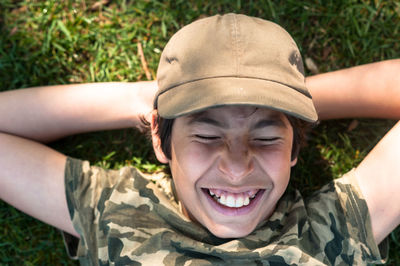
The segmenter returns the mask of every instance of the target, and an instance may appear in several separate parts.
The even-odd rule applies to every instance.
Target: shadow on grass
[[[71,157],[91,161],[89,163],[111,169],[116,169],[128,165],[135,166],[142,170],[148,171],[157,170],[157,161],[150,142],[146,136],[137,130],[133,129],[127,129],[107,131],[89,133],[71,136],[50,144],[51,147]],[[154,165],[152,170],[149,165]]]

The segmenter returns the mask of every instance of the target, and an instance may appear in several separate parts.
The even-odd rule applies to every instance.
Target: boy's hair
[[[308,122],[292,116],[286,115],[293,129],[293,142],[292,147],[291,160],[295,159],[298,155],[301,147],[305,144],[306,134],[314,125],[314,123]],[[168,159],[171,159],[171,141],[172,129],[175,119],[166,119],[161,117],[157,114],[156,125],[157,129],[155,133],[161,140],[161,148],[163,152]],[[142,129],[151,135],[151,130],[150,123],[142,115],[141,119],[142,125]]]

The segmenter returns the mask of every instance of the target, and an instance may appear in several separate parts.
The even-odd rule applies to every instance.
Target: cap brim
[[[316,122],[318,118],[311,98],[296,90],[283,84],[267,80],[250,78],[228,77],[220,77],[216,78],[210,78],[182,84],[167,91],[158,96],[157,110],[160,116],[169,119],[202,111],[212,107],[219,107],[229,105],[248,105],[273,109],[299,118],[309,122]]]

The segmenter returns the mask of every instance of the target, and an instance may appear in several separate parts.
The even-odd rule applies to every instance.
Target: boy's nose
[[[243,178],[249,175],[254,169],[252,157],[249,150],[247,146],[241,143],[234,143],[226,146],[223,151],[218,165],[219,170],[227,177],[234,181],[238,181]]]

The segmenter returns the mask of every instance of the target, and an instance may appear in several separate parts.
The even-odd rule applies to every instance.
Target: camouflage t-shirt
[[[383,263],[387,255],[387,245],[385,240],[379,249],[373,238],[369,215],[365,201],[362,197],[356,184],[352,172],[341,178],[328,184],[308,199],[303,199],[298,192],[285,194],[279,202],[273,215],[266,221],[258,225],[257,229],[248,236],[238,239],[223,239],[213,236],[207,229],[187,219],[180,211],[179,204],[175,201],[168,177],[148,177],[132,167],[125,167],[119,170],[105,170],[99,167],[90,166],[88,162],[69,158],[67,162],[65,179],[68,206],[74,226],[80,237],[79,243],[69,243],[70,252],[75,252],[82,265],[216,265],[220,264],[245,265],[364,265],[368,263]]]

